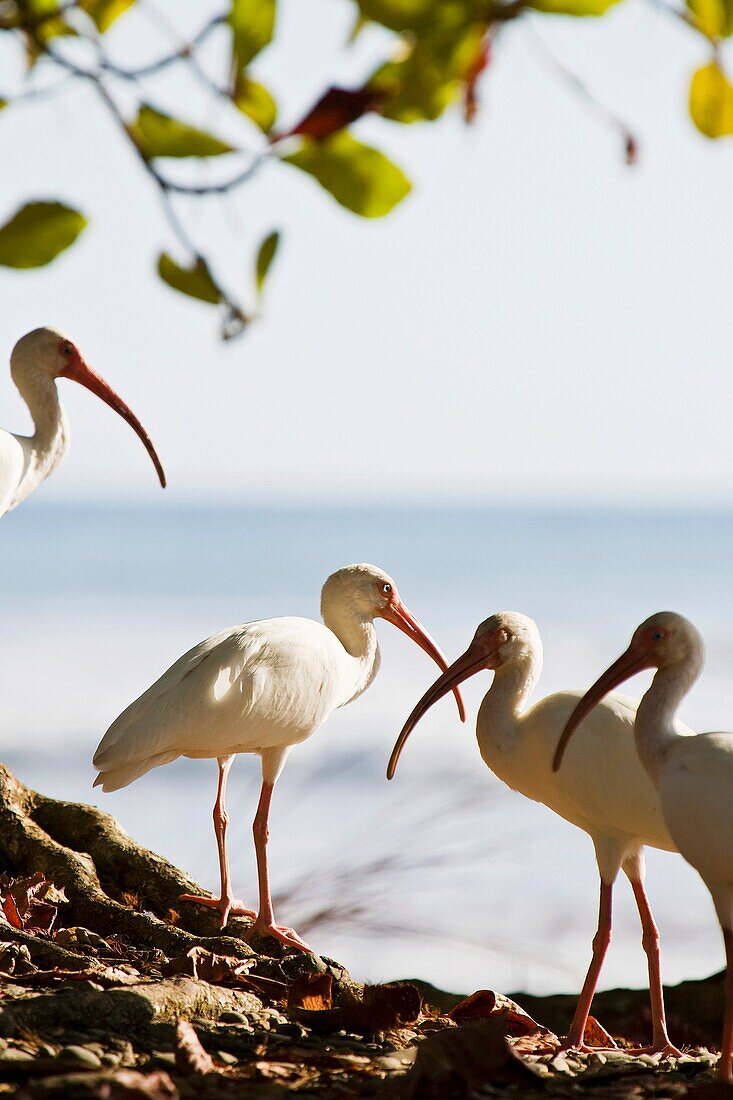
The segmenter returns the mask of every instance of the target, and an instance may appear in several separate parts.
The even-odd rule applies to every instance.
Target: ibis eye
[[[381,589],[384,595],[390,595],[392,592],[392,585],[388,583],[384,583]]]
[[[73,346],[69,343],[65,343],[62,347],[62,354],[66,357],[70,357],[73,352]]]
[[[652,637],[654,641],[658,642],[662,640],[665,636],[664,631],[658,630],[653,633]]]

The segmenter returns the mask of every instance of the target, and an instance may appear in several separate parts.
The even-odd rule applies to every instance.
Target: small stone
[[[27,1063],[35,1060],[34,1055],[26,1051],[17,1048],[9,1047],[0,1053],[0,1063]]]
[[[215,1056],[218,1060],[226,1065],[232,1065],[237,1064],[238,1058],[232,1053],[225,1051],[216,1051]]]
[[[97,1054],[85,1047],[73,1045],[62,1048],[57,1055],[57,1060],[67,1065],[85,1069],[94,1070],[101,1068],[101,1061]]]
[[[303,1039],[308,1033],[307,1029],[297,1022],[292,1022],[286,1021],[277,1025],[277,1034],[297,1040]]]
[[[103,1067],[112,1068],[118,1066],[120,1061],[120,1055],[108,1052],[101,1055],[100,1060]]]
[[[176,1063],[175,1055],[173,1052],[153,1051],[150,1057],[149,1064],[163,1068],[175,1067]]]
[[[241,1012],[230,1010],[226,1010],[219,1017],[219,1021],[223,1023],[244,1024],[248,1024],[248,1018]]]

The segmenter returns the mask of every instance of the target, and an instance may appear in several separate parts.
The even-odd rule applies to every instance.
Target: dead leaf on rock
[[[214,1072],[215,1068],[212,1058],[204,1049],[192,1025],[187,1021],[179,1020],[176,1026],[175,1041],[175,1055],[177,1071],[184,1075],[202,1075]]]
[[[332,1006],[332,978],[329,973],[313,974],[306,973],[299,976],[289,987],[287,1003],[289,1008],[300,1008],[315,1011],[331,1010]]]
[[[506,1031],[508,1020],[503,1012],[485,1019],[473,1020],[460,1027],[433,1034],[418,1045],[414,1069],[399,1081],[390,1082],[383,1095],[404,1100],[443,1100],[448,1096],[468,1096],[484,1084],[521,1085],[537,1081],[533,1074],[511,1050]]]
[[[452,1020],[459,1021],[474,1018],[485,1018],[490,1016],[495,1012],[497,1001],[494,991],[482,989],[475,992],[458,1003],[447,1014]]]
[[[64,892],[46,880],[42,872],[38,872],[29,877],[13,880],[4,875],[0,882],[0,886],[4,891],[2,910],[8,922],[14,928],[40,934],[49,934],[56,920],[58,904],[68,902]]]
[[[161,966],[161,972],[164,977],[183,975],[189,976],[215,984],[222,983],[245,975],[253,964],[253,960],[215,954],[200,946],[195,946],[182,956],[173,959]]]
[[[589,1016],[586,1022],[583,1039],[584,1043],[591,1047],[600,1048],[616,1048],[617,1045],[613,1038],[599,1022],[595,1017]]]

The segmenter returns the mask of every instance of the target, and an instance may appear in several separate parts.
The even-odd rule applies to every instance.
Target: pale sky
[[[733,143],[710,143],[695,131],[685,110],[689,76],[706,58],[703,40],[641,0],[626,0],[602,21],[533,17],[535,31],[633,128],[640,140],[640,166],[624,168],[618,135],[604,128],[541,65],[523,23],[506,28],[481,87],[482,114],[472,130],[453,113],[436,125],[403,127],[373,118],[358,123],[356,133],[391,154],[414,181],[414,193],[389,218],[368,223],[346,212],[301,172],[276,164],[225,204],[184,204],[191,232],[223,259],[220,269],[231,286],[248,277],[256,244],[270,228],[281,228],[285,239],[268,287],[264,319],[241,340],[226,347],[217,342],[216,311],[173,294],[152,272],[158,249],[177,250],[151,187],[103,113],[81,88],[57,100],[6,110],[0,118],[4,155],[0,221],[28,198],[60,198],[80,207],[93,221],[84,237],[52,266],[31,274],[0,271],[0,353],[5,361],[16,338],[39,323],[59,326],[80,344],[90,364],[116,386],[150,430],[168,471],[170,500],[408,499],[715,502],[732,500],[730,203]],[[340,49],[355,8],[346,0],[282,0],[277,42],[255,66],[279,97],[284,122],[293,121],[329,82],[355,82],[372,68],[384,40],[370,31],[347,56]],[[157,503],[160,492],[143,449],[127,427],[90,395],[67,383],[62,396],[72,421],[73,450],[42,492],[45,500],[108,495]],[[154,86],[154,104],[239,141],[252,140],[246,122],[211,105],[193,111],[186,81],[165,77]],[[0,424],[24,431],[25,415],[5,369],[0,374]],[[141,35],[142,21],[133,15],[121,20],[109,43],[122,58]],[[160,3],[192,29],[219,3]],[[147,34],[140,61],[160,53],[156,35]],[[10,45],[0,39],[0,72],[9,73]]]

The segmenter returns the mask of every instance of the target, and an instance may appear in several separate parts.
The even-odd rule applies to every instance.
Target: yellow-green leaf
[[[358,0],[358,4],[361,15],[365,18],[381,24],[395,31],[415,30],[431,21],[439,4],[439,0]],[[444,0],[446,4],[450,4],[451,0]]]
[[[703,33],[711,37],[729,37],[733,31],[733,0],[687,0],[687,7],[696,24]]]
[[[276,10],[276,0],[233,0],[227,20],[232,29],[233,37],[233,58],[237,71],[242,71],[261,50],[271,42],[274,33]]]
[[[0,98],[0,110],[3,110],[8,105],[8,101],[4,98]]]
[[[563,14],[578,17],[584,17],[589,16],[594,17],[601,16],[620,0],[530,0],[528,6],[537,10],[553,14]]]
[[[0,265],[22,269],[34,268],[44,266],[56,258],[59,254],[72,245],[88,223],[86,218],[79,212],[58,202],[34,202],[21,207],[8,222],[0,228]]]
[[[236,80],[234,96],[234,102],[238,109],[252,120],[265,133],[269,132],[275,123],[277,112],[275,101],[269,91],[262,84],[250,79],[244,74],[240,74]]]
[[[188,157],[209,157],[233,152],[233,146],[206,132],[182,122],[147,105],[143,105],[140,109],[137,118],[129,127],[130,133],[143,154],[148,159],[159,157],[183,158]]]
[[[691,80],[689,107],[692,119],[698,129],[709,138],[717,138],[733,134],[733,87],[717,64],[713,62],[695,72]]]
[[[278,232],[274,231],[267,236],[263,241],[258,251],[256,263],[256,284],[258,295],[261,294],[271,265],[276,253],[279,243],[280,236]]]
[[[158,259],[157,271],[160,277],[166,284],[183,294],[213,304],[218,304],[222,299],[222,293],[213,278],[205,261],[200,257],[192,267],[186,268],[180,266],[166,253],[161,253]]]
[[[380,152],[355,140],[347,131],[341,131],[324,140],[304,139],[299,149],[282,159],[314,177],[343,206],[364,217],[380,217],[390,212],[411,191],[411,184],[402,171]]]
[[[95,24],[99,33],[104,34],[118,18],[133,6],[136,0],[80,0],[79,7],[88,14]]]

